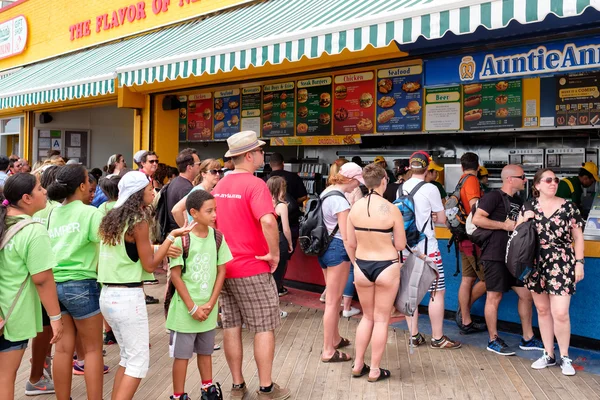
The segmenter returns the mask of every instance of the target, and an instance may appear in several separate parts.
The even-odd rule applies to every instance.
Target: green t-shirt
[[[21,285],[29,274],[34,275],[51,269],[56,265],[47,230],[42,224],[30,224],[17,233],[0,253],[0,306],[3,316],[7,313]],[[4,336],[7,340],[14,341],[26,340],[35,337],[37,333],[42,331],[42,315],[40,299],[31,277],[29,277],[23,291],[16,304],[11,315],[4,328]],[[6,222],[10,226],[22,219],[30,218],[27,214],[14,217],[7,217]]]
[[[437,181],[432,181],[431,183],[437,188],[440,193],[442,199],[444,199],[448,197],[447,193],[441,183]]]
[[[560,180],[557,191],[556,196],[566,199],[572,200],[576,205],[581,206],[581,197],[583,192],[579,178],[578,176],[565,178]],[[571,182],[573,187],[574,191],[571,191],[570,187],[565,181],[565,179]]]
[[[140,260],[133,262],[129,257],[126,251],[124,243],[124,238],[122,238],[121,243],[115,246],[107,245],[101,241],[98,268],[98,282],[103,283],[121,284],[126,283],[141,283],[143,269]]]
[[[54,208],[58,207],[62,204],[56,201],[48,200],[47,201],[46,207],[42,210],[39,211],[33,215],[33,219],[38,222],[39,222],[45,227],[47,227],[48,217]]]
[[[103,214],[101,215],[106,216],[110,210],[111,211],[114,207],[114,206],[116,203],[116,201],[109,201],[102,204],[98,207],[98,210]]]
[[[99,231],[99,227],[103,216],[95,207],[86,205],[79,201],[74,201],[66,205],[55,208],[50,216],[48,224],[48,233],[50,237],[54,253],[57,258],[57,264],[54,270],[55,282],[76,281],[97,278]]]
[[[234,259],[224,237],[217,255],[216,245],[213,228],[209,227],[207,238],[201,238],[190,232],[190,243],[189,254],[186,260],[186,271],[182,274],[182,278],[194,303],[200,306],[208,302],[212,294],[217,275],[217,266],[222,265]],[[167,329],[183,333],[196,333],[210,331],[216,327],[218,313],[218,303],[213,309],[207,320],[201,322],[194,319],[189,314],[188,309],[183,301],[176,292],[173,296],[169,309],[166,325]],[[183,266],[183,255],[170,261],[170,267]],[[175,245],[183,248],[181,238],[177,238]]]

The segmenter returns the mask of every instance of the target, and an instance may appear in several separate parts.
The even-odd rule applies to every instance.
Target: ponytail
[[[59,201],[73,195],[81,184],[85,183],[85,180],[88,175],[86,168],[81,165],[66,165],[57,172],[55,180],[47,188],[47,195],[50,200]]]
[[[13,206],[17,206],[18,202],[21,201],[22,197],[27,194],[31,195],[37,183],[37,179],[34,175],[26,173],[21,173],[9,177],[5,183],[3,192],[0,196],[1,201],[0,208],[0,241],[4,236],[7,229],[6,219],[8,207]]]

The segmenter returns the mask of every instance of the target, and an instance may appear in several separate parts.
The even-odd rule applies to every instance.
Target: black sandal
[[[358,378],[370,373],[370,368],[367,364],[363,364],[363,365],[362,369],[358,372],[354,371],[354,369],[355,365],[352,366],[352,375],[354,378]]]
[[[376,382],[390,378],[391,374],[390,371],[382,368],[379,368],[380,372],[380,374],[377,378],[373,378],[369,377],[368,380],[368,381],[372,383]]]
[[[350,346],[351,342],[348,339],[341,337],[340,342],[336,345],[334,347],[336,350],[339,349]]]
[[[332,357],[328,359],[321,358],[322,363],[334,363],[351,361],[352,357],[347,354],[336,350]]]

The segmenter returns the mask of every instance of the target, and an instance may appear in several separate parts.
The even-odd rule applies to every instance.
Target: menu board
[[[522,127],[522,80],[510,80],[504,81],[469,84],[463,86],[463,102],[464,106],[463,121],[463,130],[470,130],[516,128]]]
[[[204,140],[208,140],[212,139],[212,112],[213,108],[212,93],[208,92],[209,93],[201,93],[188,96],[187,109],[187,123],[188,131],[187,136],[189,141]]]
[[[421,131],[422,127],[422,65],[413,65],[411,66],[405,66],[389,69],[378,70],[377,77],[377,132],[383,132]]]
[[[294,136],[294,94],[295,82],[288,82],[286,83],[271,84],[264,86],[263,103],[262,107],[263,111],[262,118],[263,122],[262,137],[290,136]]]
[[[374,72],[363,72],[354,74],[334,76],[334,134],[339,135],[347,135],[357,133],[374,133],[375,100],[374,102],[375,95]]]
[[[332,86],[332,77],[322,77],[298,81],[297,85],[298,87],[296,99],[297,105],[296,132],[297,136],[318,135],[331,135],[331,124],[332,104],[331,100]]]
[[[556,116],[556,126],[569,126],[596,125],[600,120],[600,73],[582,73],[578,74],[573,74],[557,77]]]
[[[187,122],[187,96],[179,96],[178,99],[180,103],[179,112],[179,122],[178,127],[179,137],[179,141],[185,141],[187,138],[188,125]]]
[[[256,86],[258,87],[242,88],[241,113],[241,127],[243,131],[250,130],[256,132],[258,137],[260,136],[261,128],[261,104],[262,90],[260,86]]]
[[[214,96],[214,139],[225,139],[234,134],[240,131],[240,89],[228,89],[230,90],[215,91]]]
[[[425,131],[456,130],[460,130],[461,108],[461,86],[451,86],[449,87],[443,87],[426,89],[425,102]]]

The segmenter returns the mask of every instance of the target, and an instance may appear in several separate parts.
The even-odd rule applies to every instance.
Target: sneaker
[[[176,399],[174,396],[170,396],[170,400],[191,400],[187,394],[186,392]]]
[[[567,356],[562,356],[561,359],[561,363],[560,365],[563,375],[569,376],[573,376],[577,373],[572,365],[572,360]]]
[[[279,298],[280,297],[287,295],[289,292],[287,288],[283,287],[278,291]]]
[[[107,331],[105,334],[104,341],[104,345],[111,345],[118,344],[118,343],[114,334],[112,330],[111,331]]]
[[[524,338],[521,338],[519,348],[526,351],[535,350],[544,351],[544,346],[542,341],[533,336],[529,341],[524,340]]]
[[[201,400],[222,400],[223,398],[221,388],[219,383],[216,383],[204,389],[201,389]]]
[[[36,383],[32,384],[28,379],[26,382],[25,395],[30,396],[42,395],[47,394],[51,394],[55,393],[54,385],[52,381],[43,377]]]
[[[556,361],[555,358],[549,356],[547,352],[544,351],[543,355],[531,365],[532,368],[538,370],[543,369],[547,367],[556,365]]]
[[[159,302],[159,300],[158,299],[148,295],[146,295],[145,300],[146,304],[158,304]]]
[[[73,364],[73,374],[76,375],[84,375],[84,367],[85,365],[80,366],[77,362],[78,361],[74,361]],[[104,365],[104,368],[103,373],[106,374],[109,372],[109,367],[106,365]]]
[[[280,310],[280,315],[281,319],[287,318],[288,314],[286,311]]]
[[[247,392],[248,391],[246,386],[244,382],[243,386],[239,385],[232,385],[232,388],[230,392],[230,398],[232,399],[236,399],[241,400]]]
[[[145,281],[142,283],[145,285],[156,285],[160,282],[156,279],[152,280]]]
[[[282,388],[274,382],[273,384],[273,388],[270,392],[266,393],[259,390],[257,392],[258,396],[257,397],[258,399],[279,400],[283,400],[289,398],[291,394],[290,390],[286,388]]]
[[[455,315],[455,321],[458,327],[462,329],[462,315],[460,305],[459,305]]]
[[[420,332],[416,335],[411,337],[410,339],[412,346],[416,347],[421,345],[425,343],[426,341],[423,335]]]
[[[510,356],[515,355],[515,352],[510,349],[509,347],[500,337],[496,336],[496,337],[493,341],[489,342],[488,343],[487,350],[503,356]]]
[[[351,309],[347,311],[348,310],[344,310],[342,313],[343,317],[345,318],[349,318],[356,315],[361,313],[361,310],[353,307],[351,307]]]
[[[326,288],[322,293],[319,299],[319,300],[321,303],[325,303],[326,301]]]
[[[476,333],[483,332],[487,331],[487,326],[484,324],[479,323],[475,322],[471,322],[470,324],[466,325],[461,324],[459,325],[460,333],[464,335]]]
[[[216,344],[213,346],[213,350],[216,351],[220,350],[221,348],[222,347],[218,344]]]
[[[436,349],[457,349],[461,347],[462,345],[461,343],[457,341],[453,341],[450,339],[445,335],[443,335],[441,339],[437,340],[436,340],[432,338],[430,342],[430,347]]]

